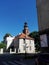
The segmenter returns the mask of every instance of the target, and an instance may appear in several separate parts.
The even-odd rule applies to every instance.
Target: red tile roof
[[[34,40],[34,38],[32,38],[29,36],[23,33],[22,33],[18,35],[17,35],[14,40],[23,38],[26,39],[30,39]]]

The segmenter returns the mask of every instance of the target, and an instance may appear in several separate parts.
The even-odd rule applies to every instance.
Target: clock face
[[[47,35],[45,33],[44,35],[40,35],[40,39],[41,47],[48,47],[47,39]]]

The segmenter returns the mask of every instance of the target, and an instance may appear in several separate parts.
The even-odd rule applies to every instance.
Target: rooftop
[[[34,38],[32,38],[29,36],[23,33],[22,33],[18,35],[17,35],[14,40],[19,39],[23,39],[21,38],[27,39],[34,40]]]

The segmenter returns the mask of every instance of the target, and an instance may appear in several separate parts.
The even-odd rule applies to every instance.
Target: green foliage
[[[13,36],[9,33],[6,33],[3,38],[3,41],[0,42],[0,48],[6,48],[6,37]]]
[[[0,42],[0,48],[5,48],[6,46],[6,44],[2,42]]]
[[[29,36],[35,39],[35,43],[36,51],[39,51],[40,49],[40,42],[39,33],[36,31],[35,31],[31,33],[30,32]]]

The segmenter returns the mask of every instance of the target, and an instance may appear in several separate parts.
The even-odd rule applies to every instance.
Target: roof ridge
[[[17,39],[21,38],[32,39],[34,40],[35,39],[23,33],[21,33],[21,34],[16,36],[14,40]]]

